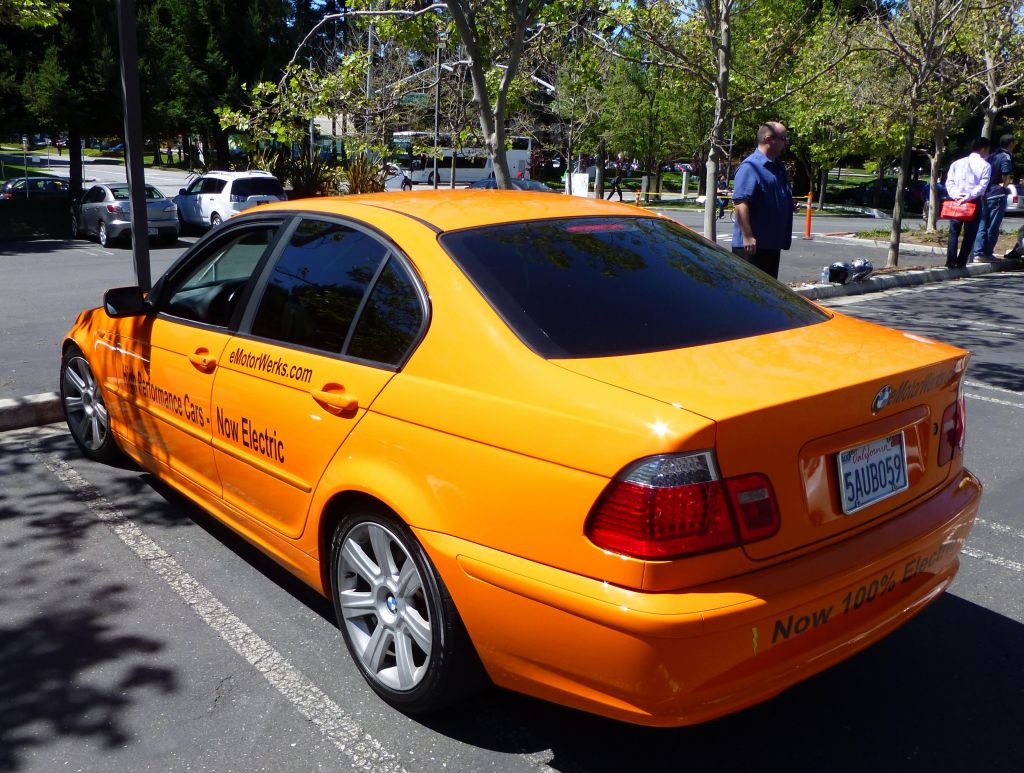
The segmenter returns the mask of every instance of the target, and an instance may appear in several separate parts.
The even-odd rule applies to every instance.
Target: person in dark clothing
[[[991,169],[989,184],[983,199],[979,202],[981,211],[978,223],[978,230],[973,243],[973,261],[978,262],[987,262],[994,259],[994,253],[1007,203],[1008,186],[1013,182],[1014,163],[1012,153],[1015,147],[1015,137],[1009,133],[1000,137],[999,148],[990,154],[987,159]]]
[[[757,134],[758,148],[737,167],[733,186],[734,219],[732,251],[774,278],[778,278],[781,250],[790,248],[792,240],[793,208],[791,184],[784,164],[780,159],[790,144],[787,128],[779,122],[767,122],[760,127]]]
[[[623,198],[621,184],[621,173],[619,169],[616,169],[615,173],[610,182],[610,191],[606,199],[611,200],[613,195],[617,192],[619,197],[619,201],[623,201]]]

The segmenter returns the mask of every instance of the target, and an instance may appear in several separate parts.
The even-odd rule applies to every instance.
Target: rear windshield
[[[126,186],[122,187],[111,187],[111,192],[115,200],[130,200],[130,189]],[[146,198],[150,200],[164,199],[163,194],[157,189],[151,186],[145,186]]]
[[[501,225],[448,233],[439,237],[442,245],[519,337],[536,352],[546,358],[600,357],[674,349],[759,335],[818,323],[829,318],[821,310],[742,260],[672,222],[658,219],[617,217],[555,220]]]
[[[283,189],[278,180],[274,178],[262,178],[245,178],[234,181],[231,193],[235,196],[249,197],[250,196],[273,196],[284,197]]]

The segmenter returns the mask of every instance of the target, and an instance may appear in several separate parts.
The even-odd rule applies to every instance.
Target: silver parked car
[[[129,188],[127,184],[95,184],[72,206],[71,237],[96,236],[101,245],[106,246],[129,236],[131,229],[131,209]],[[176,243],[179,233],[179,223],[176,205],[156,188],[146,185],[148,233],[150,237],[157,237],[168,243]]]

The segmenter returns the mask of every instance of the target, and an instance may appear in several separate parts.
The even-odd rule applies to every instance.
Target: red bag
[[[966,201],[961,203],[951,199],[943,200],[940,214],[940,218],[964,221],[968,221],[974,218],[976,210],[976,204],[972,201]]]

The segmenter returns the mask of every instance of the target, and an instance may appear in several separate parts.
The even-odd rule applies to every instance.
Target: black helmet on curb
[[[833,262],[829,268],[828,275],[828,282],[833,283],[845,284],[850,280],[851,266],[848,262]]]

